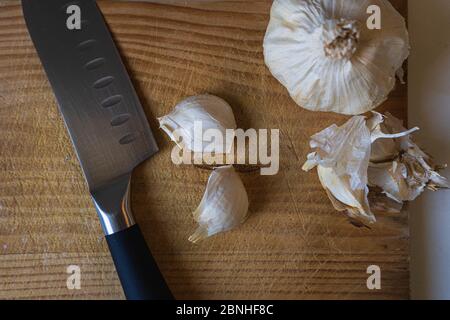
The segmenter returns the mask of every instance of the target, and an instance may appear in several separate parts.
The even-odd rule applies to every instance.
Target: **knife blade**
[[[170,299],[172,296],[157,266],[133,217],[130,206],[130,185],[131,173],[136,166],[157,152],[158,148],[136,93],[101,13],[94,0],[69,1],[65,0],[22,0],[23,13],[31,37],[55,95],[59,109],[63,117],[93,200],[126,296],[130,299]],[[67,21],[73,17],[73,7],[78,8],[78,18],[81,22],[80,29],[70,28]]]

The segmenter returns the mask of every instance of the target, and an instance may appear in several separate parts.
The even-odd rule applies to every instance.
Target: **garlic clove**
[[[308,155],[307,160],[303,166],[303,170],[308,171],[317,166],[317,170],[320,181],[332,203],[336,210],[341,211],[346,211],[349,216],[365,223],[371,223],[375,222],[375,218],[370,209],[367,197],[368,193],[367,182],[367,169],[369,161],[371,138],[369,129],[366,125],[365,117],[357,116],[352,118],[340,127],[333,125],[312,136],[310,146],[316,150]]]
[[[181,149],[185,149],[197,153],[209,152],[222,153],[229,153],[232,147],[232,143],[227,143],[226,138],[221,141],[204,141],[203,136],[206,131],[210,129],[218,130],[221,134],[221,137],[226,137],[226,129],[236,129],[237,127],[233,112],[230,106],[225,100],[213,95],[206,94],[204,95],[193,96],[184,100],[177,104],[171,113],[162,117],[158,118],[161,128]]]
[[[269,24],[264,39],[264,56],[265,62],[271,72],[287,89],[291,96],[299,106],[315,111],[329,111],[352,115],[360,114],[370,110],[381,104],[395,85],[395,75],[409,54],[409,40],[404,19],[387,0],[373,0],[363,3],[359,0],[319,0],[315,1],[303,0],[275,0],[272,6]],[[382,13],[382,28],[378,30],[369,30],[366,26],[367,15],[366,11],[369,4],[379,5]]]
[[[406,169],[404,165],[395,161],[369,167],[368,170],[369,184],[373,186],[379,186],[388,197],[399,203],[403,203],[403,201],[409,201],[413,200],[423,191],[423,187],[413,188],[409,189],[404,179],[406,176]]]
[[[367,197],[368,193],[368,188],[360,189],[351,189],[348,179],[344,177],[339,177],[332,168],[327,168],[320,165],[317,168],[319,179],[335,209],[339,211],[346,211],[349,217],[357,219],[366,223],[372,223],[376,221],[375,217],[371,211]]]
[[[211,236],[220,232],[224,232],[232,229],[243,223],[246,219],[249,205],[248,196],[244,186],[239,176],[232,165],[219,167],[214,170],[209,178],[204,195],[197,209],[193,214],[195,220],[198,222],[199,226],[195,232],[189,238],[190,241],[195,243],[207,237]]]
[[[411,201],[417,198],[426,188],[433,191],[443,188],[450,188],[448,180],[442,176],[436,171],[437,167],[428,163],[424,158],[413,155],[407,151],[399,150],[398,154],[393,161],[377,163],[370,163],[368,170],[368,177],[369,185],[380,187],[387,196],[400,203],[407,201]]]
[[[324,167],[333,168],[335,173],[340,177],[348,177],[352,189],[358,189],[363,190],[367,183],[367,177],[366,173],[370,154],[370,133],[365,123],[365,118],[361,116],[355,116],[340,127],[333,125],[312,136],[309,145],[317,150],[308,156],[308,160],[304,165],[304,169],[309,170],[319,164]]]
[[[388,112],[385,117],[385,121],[379,125],[379,131],[388,132],[387,136],[391,136],[396,139],[381,139],[374,142],[372,146],[372,152],[368,169],[368,180],[370,185],[380,187],[387,196],[400,203],[404,201],[411,201],[417,198],[426,188],[434,191],[443,188],[449,188],[449,184],[447,180],[437,172],[439,168],[432,163],[431,157],[421,150],[413,141],[410,134],[419,128],[414,128],[410,130],[406,130],[403,126],[401,121],[393,116]],[[392,134],[395,132],[400,132],[400,134]]]
[[[394,212],[399,210],[404,201],[411,201],[417,198],[425,189],[436,190],[443,188],[449,188],[449,181],[438,173],[440,167],[433,164],[431,157],[421,150],[412,140],[411,133],[416,132],[418,128],[407,129],[403,127],[401,121],[390,114],[382,115],[373,111],[373,116],[367,119],[360,116],[354,116],[340,127],[333,125],[312,136],[310,146],[316,150],[308,155],[302,170],[308,171],[316,167],[320,181],[333,205],[339,211],[346,211],[350,217],[364,223],[371,223],[376,221],[371,208],[383,208]],[[391,201],[383,201],[379,196],[382,191]],[[372,195],[376,189],[376,196],[369,199],[368,187],[371,187]],[[394,201],[398,204],[393,205]]]

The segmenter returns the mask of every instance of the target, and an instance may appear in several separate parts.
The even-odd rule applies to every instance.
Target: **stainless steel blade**
[[[130,185],[131,173],[135,166],[156,152],[157,148],[144,113],[136,94],[101,14],[94,0],[22,0],[23,10],[28,29],[55,94],[89,187],[115,265],[127,299],[174,299],[151,253],[139,228],[135,223],[130,206]],[[81,17],[81,29],[77,30],[76,18]],[[71,24],[66,22],[73,19],[75,29],[70,28]]]
[[[55,94],[86,179],[92,194],[103,194],[107,199],[110,195],[107,187],[122,177],[130,174],[134,167],[157,151],[157,146],[140,103],[99,9],[94,0],[69,1],[65,0],[22,0],[23,10],[28,29]],[[81,10],[81,30],[69,30],[66,23],[70,15],[66,12],[68,5],[77,5]],[[122,188],[127,188],[125,179]]]

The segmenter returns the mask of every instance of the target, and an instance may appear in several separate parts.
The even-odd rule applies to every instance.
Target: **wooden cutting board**
[[[136,217],[175,296],[180,299],[206,299],[405,298],[409,296],[408,231],[407,213],[378,215],[378,223],[371,229],[354,227],[332,207],[315,174],[302,172],[301,167],[308,150],[308,138],[314,133],[334,123],[342,124],[348,117],[327,113],[316,113],[299,108],[289,97],[287,92],[270,74],[263,61],[262,42],[269,16],[271,1],[163,1],[159,3],[99,1],[100,5],[127,66],[161,150],[158,154],[135,170],[132,185],[132,203]],[[107,299],[124,297],[76,158],[57,108],[54,97],[25,27],[19,1],[0,1],[0,298],[63,299]],[[193,166],[176,166],[171,162],[170,153],[173,145],[158,127],[156,117],[167,113],[184,97],[207,92],[225,98],[232,106],[240,128],[280,128],[280,172],[274,176],[260,176],[258,172],[241,174],[250,198],[250,218],[240,228],[214,237],[195,245],[186,240],[196,227],[191,214],[200,201],[210,172]],[[406,86],[398,84],[390,97],[378,110],[388,110],[398,117],[405,119],[407,109]],[[382,290],[371,290],[366,288],[367,267],[374,264],[381,267]],[[66,286],[68,265],[78,265],[81,269],[81,290],[68,290]],[[402,14],[406,13],[407,0],[391,0]]]

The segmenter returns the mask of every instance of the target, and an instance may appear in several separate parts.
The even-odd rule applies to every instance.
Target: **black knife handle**
[[[130,300],[173,300],[174,298],[167,285],[147,245],[138,225],[133,226],[113,234],[105,236],[116,268],[116,269],[124,291],[126,298]]]

